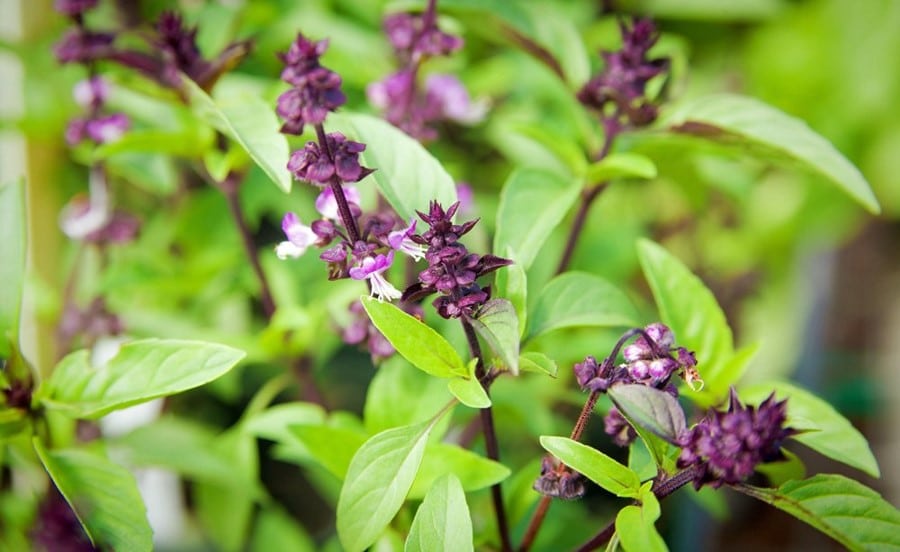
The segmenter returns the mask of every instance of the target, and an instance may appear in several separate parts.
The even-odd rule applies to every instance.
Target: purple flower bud
[[[649,362],[645,360],[637,360],[628,364],[628,372],[633,379],[638,381],[646,379],[651,373],[651,368],[652,362],[657,362],[655,361]]]
[[[534,490],[545,495],[568,500],[579,498],[585,494],[584,478],[581,474],[562,464],[556,459],[552,457],[543,457],[541,468],[541,475],[533,485]]]
[[[285,64],[280,78],[285,81],[295,86],[302,86],[309,72],[319,67],[319,58],[326,52],[328,45],[328,40],[314,42],[309,40],[300,33],[287,52],[279,56]]]
[[[324,251],[320,255],[320,259],[321,259],[329,263],[342,263],[346,261],[347,257],[347,252],[343,245],[338,245]]]
[[[669,357],[663,357],[650,361],[649,366],[649,376],[653,378],[656,381],[666,381],[679,366],[675,360]]]
[[[371,295],[377,297],[381,302],[386,298],[389,300],[400,298],[402,294],[388,282],[384,278],[382,274],[391,266],[394,256],[394,252],[390,251],[387,255],[379,254],[378,255],[365,257],[358,266],[351,267],[349,270],[350,277],[356,280],[361,280],[368,279],[371,287]]]
[[[604,430],[606,434],[611,436],[616,445],[623,447],[629,446],[637,437],[637,433],[620,412],[617,408],[612,407],[604,419]]]
[[[85,109],[94,109],[98,108],[104,104],[109,92],[109,87],[105,80],[99,76],[92,77],[78,82],[73,89],[73,96],[77,104]]]
[[[87,121],[85,125],[85,133],[90,139],[99,144],[114,142],[121,138],[124,133],[130,128],[130,120],[124,113],[115,113],[109,115],[95,118]]]
[[[434,18],[427,20],[420,14],[398,13],[387,16],[384,20],[383,28],[395,51],[403,58],[418,58],[422,56],[436,56],[447,55],[459,49],[464,45],[461,38],[441,32],[434,24]]]
[[[65,35],[54,47],[54,55],[60,63],[69,63],[74,62],[83,63],[107,57],[112,53],[112,45],[115,35],[107,33],[95,33],[78,28]]]
[[[674,334],[668,327],[661,323],[656,322],[647,326],[644,330],[647,334],[655,343],[660,350],[668,350],[674,343]]]
[[[623,350],[623,357],[629,362],[652,358],[652,352],[645,340],[641,340],[627,346]]]
[[[574,364],[573,369],[575,374],[576,380],[581,388],[585,389],[590,381],[599,375],[599,366],[594,356],[587,356],[583,362]]]
[[[302,150],[293,152],[287,165],[288,170],[299,180],[304,180],[321,185],[328,184],[336,174],[343,182],[357,182],[373,171],[363,167],[359,163],[359,153],[365,150],[365,144],[347,140],[341,133],[329,133],[326,138],[330,150],[334,158],[333,163],[326,152],[322,152],[319,144],[310,140]]]

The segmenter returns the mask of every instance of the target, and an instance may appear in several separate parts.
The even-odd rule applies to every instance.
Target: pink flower
[[[388,241],[390,248],[407,254],[417,261],[425,257],[426,248],[422,245],[418,244],[413,241],[410,236],[414,235],[417,222],[415,219],[411,219],[410,225],[407,228],[391,232],[388,236]]]
[[[360,265],[350,268],[349,273],[350,277],[356,280],[360,280],[369,279],[371,287],[371,296],[376,296],[380,301],[398,299],[402,296],[402,293],[398,290],[384,278],[383,274],[392,264],[394,256],[394,252],[390,251],[387,255],[381,254],[366,257],[361,261]]]
[[[315,206],[317,211],[323,215],[326,219],[335,220],[339,220],[340,216],[337,202],[331,187],[325,187],[315,201]],[[343,187],[345,197],[349,205],[354,205],[359,206],[360,202],[360,195],[356,187],[347,185]]]
[[[278,258],[283,260],[289,257],[293,258],[297,258],[304,254],[307,248],[316,241],[318,237],[309,226],[303,225],[298,216],[292,212],[285,213],[282,223],[282,228],[289,241],[280,242],[276,247],[275,251]]]

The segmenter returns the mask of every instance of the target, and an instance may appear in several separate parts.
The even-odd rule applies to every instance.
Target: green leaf
[[[415,368],[401,357],[396,355],[381,364],[368,388],[363,417],[366,430],[373,434],[389,428],[415,424],[431,419],[451,398],[444,380],[432,377]],[[446,429],[443,424],[450,419],[445,417],[436,426],[431,435],[443,435]]]
[[[814,527],[853,551],[872,550],[900,550],[900,511],[886,501],[875,491],[851,479],[835,474],[820,474],[808,479],[788,482],[775,489],[762,488],[745,485],[734,487],[740,491],[765,502],[785,512]]]
[[[756,471],[765,475],[771,486],[778,486],[790,480],[796,480],[803,479],[806,475],[806,468],[802,460],[797,456],[788,450],[782,447],[781,451],[787,459],[764,463],[756,466]]]
[[[588,183],[595,184],[619,178],[632,178],[651,179],[657,177],[657,167],[650,158],[640,154],[628,152],[612,153],[601,160],[590,165],[585,173],[585,179]]]
[[[782,0],[731,0],[724,2],[717,0],[627,0],[618,7],[631,13],[646,13],[662,19],[674,19],[718,21],[751,21],[768,19],[777,15],[781,12],[783,5]]]
[[[428,444],[421,465],[408,495],[409,499],[419,499],[425,496],[428,491],[438,479],[447,474],[452,474],[459,479],[463,489],[468,492],[475,491],[491,486],[504,480],[509,476],[510,470],[506,466],[458,446],[444,443],[432,443]]]
[[[116,141],[106,143],[97,147],[93,152],[93,159],[98,162],[124,152],[136,152],[162,154],[185,157],[200,157],[213,145],[214,135],[211,129],[203,124],[176,130],[170,130],[150,129],[129,131]]]
[[[453,474],[448,474],[434,483],[415,515],[403,550],[411,552],[441,550],[466,552],[474,550],[472,534],[472,524],[464,492],[459,480]]]
[[[270,552],[276,550],[289,550],[293,552],[315,552],[317,549],[313,540],[293,517],[279,509],[269,508],[261,511],[257,518],[249,550],[253,552]]]
[[[513,172],[507,180],[500,195],[493,249],[498,252],[511,252],[511,258],[525,270],[530,267],[542,246],[553,230],[563,219],[578,197],[581,187],[580,182],[574,178],[565,178],[555,173],[533,168],[522,168]]]
[[[616,532],[624,550],[636,552],[655,552],[668,550],[663,539],[655,528],[655,521],[659,518],[660,512],[659,504],[652,492],[642,493],[642,502],[641,506],[631,505],[627,506],[620,510],[615,521]]]
[[[513,306],[518,320],[519,337],[523,336],[526,328],[527,318],[527,277],[525,272],[521,265],[514,263],[496,272],[494,283],[496,291],[496,296],[508,299]],[[506,258],[511,258],[514,254],[508,250],[504,254]]]
[[[382,119],[362,114],[342,112],[329,115],[328,126],[332,125],[350,138],[366,144],[366,150],[360,154],[361,164],[377,170],[372,175],[381,193],[404,220],[408,221],[416,217],[416,210],[427,212],[430,201],[437,200],[445,209],[457,200],[455,182],[439,162],[417,141]]]
[[[152,531],[147,520],[145,508],[133,477],[129,471],[103,456],[79,449],[47,450],[36,437],[32,442],[40,459],[55,484],[72,508],[94,544],[99,549],[110,550],[149,551],[153,548]]]
[[[542,353],[538,352],[525,352],[520,355],[519,362],[520,369],[524,371],[539,372],[544,373],[552,377],[557,377],[558,367],[556,362]]]
[[[619,384],[609,388],[608,393],[613,402],[623,415],[634,424],[646,429],[669,442],[673,442],[686,428],[686,422],[684,412],[676,399],[666,392],[640,384]]]
[[[761,403],[773,390],[779,400],[787,399],[787,425],[803,432],[791,438],[828,457],[858,469],[874,477],[880,477],[880,471],[876,460],[864,436],[843,416],[829,404],[808,391],[785,382],[760,383],[740,391],[742,399],[752,404]]]
[[[366,441],[367,435],[347,428],[318,425],[300,425],[291,427],[290,431],[303,445],[311,456],[327,470],[341,480],[345,479],[352,460],[354,456]],[[296,457],[288,460],[298,460]]]
[[[222,345],[195,341],[144,339],[123,344],[115,356],[101,366],[93,366],[88,350],[77,351],[68,355],[59,362],[40,393],[46,405],[61,409],[73,417],[94,419],[114,410],[162,396],[170,395],[200,386],[225,374],[244,357],[244,352]]]
[[[514,375],[518,375],[519,369],[518,363],[519,357],[519,338],[520,334],[517,315],[511,302],[505,299],[492,299],[486,303],[479,309],[476,318],[469,320],[476,332],[487,342],[494,354],[498,356],[506,368]]]
[[[293,402],[276,405],[253,415],[246,419],[241,425],[241,430],[253,435],[277,442],[283,442],[294,438],[294,434],[290,428],[297,425],[316,425],[325,423],[325,411],[320,405],[306,402]]]
[[[851,163],[829,142],[810,128],[804,121],[788,115],[767,104],[751,98],[727,94],[720,94],[700,98],[683,106],[666,119],[666,124],[675,132],[743,147],[751,146],[763,151],[770,157],[782,158],[798,164],[819,175],[842,190],[872,213],[880,212],[879,204],[870,186],[858,169]]]
[[[239,144],[271,180],[283,191],[287,193],[291,190],[292,177],[286,168],[290,153],[288,144],[284,135],[279,132],[280,126],[273,107],[254,94],[248,93],[237,94],[219,101],[215,101],[190,79],[184,76],[181,83],[188,94],[193,112],[208,124]]]
[[[0,442],[6,439],[14,436],[24,431],[29,425],[30,419],[26,411],[18,408],[5,408],[0,411]]]
[[[472,408],[487,408],[491,406],[491,400],[476,377],[456,377],[448,381],[448,388],[453,395],[463,404]]]
[[[621,497],[637,498],[640,492],[641,482],[638,476],[635,472],[603,453],[586,445],[565,437],[541,436],[539,441],[543,447],[568,466],[579,472],[602,488],[615,495]]]
[[[637,326],[637,312],[628,297],[619,289],[603,279],[584,272],[567,272],[551,279],[538,296],[529,323],[529,329],[526,333],[528,340],[552,330],[569,327],[587,326],[596,327],[623,326]]]
[[[468,373],[464,363],[454,348],[441,335],[421,321],[391,304],[369,297],[362,297],[361,301],[372,322],[398,352],[412,364],[426,373],[439,377],[451,377]]]
[[[676,343],[695,352],[698,363],[697,368],[705,383],[705,391],[710,395],[723,398],[729,386],[733,383],[731,366],[740,370],[742,366],[729,364],[734,354],[732,333],[723,313],[712,293],[683,263],[660,246],[648,240],[639,240],[638,245],[639,260],[660,312],[661,319],[674,332]]]
[[[353,457],[337,505],[337,531],[342,545],[350,552],[362,551],[376,541],[401,507],[414,480],[423,456],[428,436],[434,424],[430,422],[386,430],[366,441]]]
[[[570,136],[555,132],[543,125],[518,123],[510,126],[512,131],[536,142],[543,146],[568,168],[571,175],[579,175],[583,174],[587,166],[584,152],[577,142]]]
[[[25,186],[23,180],[12,184],[0,185],[0,236],[3,236],[3,258],[0,264],[0,298],[0,358],[9,358],[12,344],[17,342],[20,309],[24,282],[26,246],[26,229]]]

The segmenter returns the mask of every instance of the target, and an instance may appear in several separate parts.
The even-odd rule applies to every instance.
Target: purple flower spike
[[[742,482],[752,474],[758,464],[785,459],[780,447],[783,441],[797,433],[793,429],[784,427],[787,417],[786,401],[775,401],[774,393],[757,407],[743,405],[732,387],[729,408],[724,412],[711,410],[706,417],[679,438],[680,443],[683,448],[677,466],[683,469],[693,465],[695,472],[694,487],[698,489],[707,484],[716,489],[724,484],[736,484]]]
[[[379,301],[399,299],[403,294],[392,285],[384,278],[383,273],[393,264],[394,252],[390,251],[387,255],[379,254],[378,255],[365,257],[358,266],[350,268],[349,273],[350,277],[357,280],[362,280],[367,279],[370,281],[371,291],[370,295],[377,297]]]
[[[424,246],[413,241],[411,237],[415,232],[417,221],[412,218],[410,224],[407,228],[391,232],[388,236],[388,242],[390,247],[394,250],[400,251],[410,256],[417,261],[421,260],[425,255],[426,249]]]
[[[282,80],[292,84],[293,88],[285,92],[278,98],[276,111],[285,122],[281,129],[282,133],[301,135],[306,124],[318,125],[322,123],[330,112],[334,111],[346,102],[346,97],[341,89],[342,79],[338,74],[320,65],[319,58],[327,48],[327,41],[312,42],[300,34],[287,52],[279,57],[286,63],[281,75]]]
[[[348,140],[340,133],[335,132],[327,135],[328,146],[334,158],[333,163],[317,142],[308,142],[303,149],[293,152],[287,165],[288,170],[299,180],[303,180],[320,185],[326,185],[330,183],[332,178],[336,175],[344,182],[357,182],[373,171],[363,167],[359,163],[359,153],[365,150],[365,145],[360,143]]]
[[[304,254],[307,248],[315,243],[318,238],[317,234],[308,226],[302,224],[298,216],[292,212],[285,213],[282,223],[282,228],[288,240],[280,243],[276,246],[275,251],[278,258],[283,260],[289,257],[293,258],[297,258]]]
[[[54,54],[60,63],[69,63],[73,62],[84,63],[109,56],[112,51],[112,45],[115,35],[107,33],[95,33],[78,28],[65,35],[54,47]]]

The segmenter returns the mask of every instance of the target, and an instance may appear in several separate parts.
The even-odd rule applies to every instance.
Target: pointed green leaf
[[[386,430],[366,441],[353,457],[337,505],[337,531],[344,548],[351,552],[361,551],[373,544],[401,507],[418,471],[433,422],[425,423]]]
[[[293,552],[315,552],[317,548],[314,541],[297,521],[289,514],[276,507],[270,507],[260,511],[256,521],[254,530],[249,548],[250,552],[270,552],[276,550],[289,550]]]
[[[791,438],[828,457],[858,469],[874,477],[880,477],[880,471],[876,460],[864,436],[843,416],[825,401],[817,397],[810,392],[786,382],[772,382],[760,384],[741,390],[741,398],[752,404],[760,404],[773,390],[779,400],[787,399],[787,425],[803,432]]]
[[[373,434],[389,428],[415,424],[431,419],[451,398],[444,380],[433,377],[415,368],[402,357],[396,355],[381,364],[369,386],[366,399],[363,418],[366,430]],[[432,431],[432,435],[444,435],[448,418],[443,418]]]
[[[541,436],[540,442],[544,449],[551,453],[568,466],[579,472],[602,488],[617,496],[624,497],[637,498],[640,492],[641,482],[637,474],[627,467],[601,452],[586,445],[565,437]]]
[[[152,531],[147,520],[145,508],[133,476],[128,470],[112,462],[104,456],[79,449],[47,450],[36,437],[33,441],[35,450],[53,481],[72,508],[96,547],[105,550],[151,551],[153,547]]]
[[[574,138],[552,130],[545,125],[535,124],[518,123],[511,126],[511,131],[533,140],[543,146],[566,166],[572,175],[579,175],[584,173],[587,163],[583,149]]]
[[[416,210],[427,212],[430,201],[437,200],[445,209],[457,200],[455,182],[439,162],[417,141],[384,120],[364,114],[342,112],[329,115],[327,125],[341,131],[349,138],[366,144],[366,150],[359,155],[364,166],[376,169],[372,176],[380,192],[403,219],[408,221],[416,217]]]
[[[643,155],[629,152],[622,152],[618,153],[612,153],[603,159],[590,165],[586,171],[585,180],[589,183],[594,184],[620,178],[632,178],[651,179],[657,177],[657,168],[651,159]]]
[[[748,146],[754,147],[772,157],[784,159],[800,164],[809,170],[820,175],[842,190],[872,213],[880,212],[879,204],[868,183],[858,169],[843,156],[835,147],[801,120],[786,114],[769,105],[754,99],[736,95],[720,94],[699,98],[683,106],[668,117],[665,123],[675,132],[740,146],[745,152]]]
[[[608,394],[616,406],[626,418],[635,424],[670,442],[674,442],[677,437],[686,429],[686,422],[684,412],[677,400],[668,393],[651,387],[639,384],[620,384],[610,387]]]
[[[505,299],[491,299],[478,312],[476,317],[469,321],[475,330],[487,343],[493,352],[513,375],[518,375],[519,345],[519,338],[520,334],[516,312],[511,302]]]
[[[511,470],[502,464],[455,445],[443,443],[431,443],[427,446],[421,465],[408,495],[410,499],[419,499],[423,497],[439,478],[447,474],[452,474],[458,478],[465,491],[475,491],[491,486],[504,480],[509,476]]]
[[[508,299],[513,306],[518,320],[519,337],[523,336],[526,328],[527,316],[527,277],[521,265],[514,263],[496,273],[494,284],[496,291],[496,296]],[[506,259],[515,256],[509,249],[503,253]]]
[[[638,326],[637,312],[625,293],[605,280],[587,273],[579,272],[567,272],[552,279],[539,294],[529,321],[529,329],[526,333],[528,340],[555,329],[583,326],[599,327],[620,326]]]
[[[24,281],[26,246],[26,230],[25,189],[24,182],[20,181],[13,184],[0,185],[0,234],[3,238],[3,252],[0,266],[0,303],[0,358],[9,358],[11,351],[11,344],[17,341],[20,308]]]
[[[196,341],[145,339],[125,343],[115,356],[101,366],[93,366],[89,351],[83,350],[71,353],[60,361],[40,392],[45,404],[79,418],[96,418],[111,411],[162,396],[170,395],[200,386],[225,374],[245,356],[244,352],[222,345]]]
[[[452,474],[447,474],[434,483],[415,515],[403,550],[410,552],[442,550],[466,552],[474,550],[471,519],[464,492],[459,480]]]
[[[321,425],[293,425],[289,430],[302,444],[310,456],[339,479],[345,479],[349,467],[354,456],[366,441],[366,435],[362,433],[346,428]],[[292,461],[297,461],[301,459],[293,457],[284,459]]]
[[[371,297],[362,297],[361,301],[372,322],[398,352],[411,363],[424,372],[439,377],[451,377],[468,373],[464,363],[454,348],[441,335],[424,323],[390,303],[380,301]]]
[[[869,550],[900,550],[900,511],[886,501],[875,491],[854,480],[835,474],[820,474],[808,479],[788,482],[775,489],[762,488],[746,485],[735,487],[740,491],[774,506],[810,525],[834,539],[850,550],[856,551]]]
[[[293,402],[272,406],[247,418],[240,426],[241,430],[255,436],[278,442],[283,442],[289,439],[293,439],[293,433],[290,428],[299,425],[311,425],[324,424],[326,415],[323,408],[317,404],[302,402]]]
[[[448,388],[453,395],[463,404],[472,408],[486,408],[491,406],[491,400],[476,377],[456,377],[448,381]]]
[[[623,549],[627,552],[663,552],[669,549],[655,527],[655,521],[660,517],[660,510],[658,502],[652,492],[644,492],[642,496],[642,505],[630,505],[623,508],[616,517],[615,523],[616,531]]]
[[[525,352],[520,355],[519,363],[521,371],[541,372],[555,378],[557,375],[558,367],[556,362],[542,353],[536,352]]]
[[[248,93],[240,94],[216,101],[191,80],[185,76],[181,82],[188,94],[192,109],[197,116],[211,126],[239,144],[274,183],[284,192],[291,191],[292,177],[286,168],[290,153],[288,144],[284,135],[279,132],[280,124],[276,116],[274,106],[267,103],[254,94]]]
[[[533,168],[522,168],[512,173],[505,183],[501,194],[498,208],[493,250],[499,252],[511,251],[513,260],[525,270],[530,267],[542,246],[553,230],[563,219],[568,211],[575,202],[581,189],[581,183],[576,178],[565,178],[555,173]]]
[[[697,369],[705,383],[705,391],[714,396],[724,397],[728,387],[733,381],[729,363],[734,354],[732,333],[723,313],[712,293],[683,263],[660,246],[648,240],[639,240],[638,245],[639,260],[660,312],[661,320],[674,331],[676,343],[695,352],[698,363]],[[741,370],[741,365],[730,365],[734,370]]]

